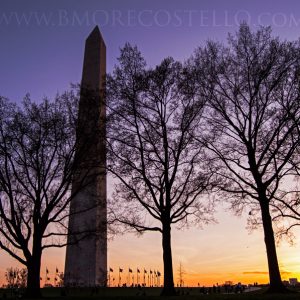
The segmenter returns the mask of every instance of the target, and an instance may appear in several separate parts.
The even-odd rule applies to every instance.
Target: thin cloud
[[[243,274],[260,274],[267,275],[268,273],[269,272],[259,271],[245,271],[247,272],[243,272]]]
[[[270,272],[260,271],[246,271],[242,273],[246,275],[252,274],[251,275],[255,274],[258,275],[256,274],[264,275],[268,275],[269,273]],[[279,272],[283,275],[287,275],[292,274],[292,272],[284,271]]]

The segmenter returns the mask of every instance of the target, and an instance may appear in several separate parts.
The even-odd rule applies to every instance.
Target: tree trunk
[[[264,233],[264,236],[267,254],[269,274],[270,286],[267,292],[274,293],[282,293],[288,291],[282,282],[278,262],[275,243],[273,227],[272,226],[272,221],[269,210],[269,206],[266,200],[261,203],[261,210]]]
[[[164,286],[161,295],[164,296],[172,296],[176,295],[176,292],[174,287],[173,272],[172,260],[171,239],[171,229],[170,222],[166,221],[167,222],[163,222],[162,242],[163,252],[164,275]]]
[[[33,247],[33,251],[32,256],[27,268],[28,269],[27,282],[27,286],[25,296],[27,298],[39,298],[41,297],[40,284],[40,276],[41,258],[42,252],[41,247],[42,246],[38,245]]]

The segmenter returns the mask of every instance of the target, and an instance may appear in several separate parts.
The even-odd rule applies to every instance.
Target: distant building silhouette
[[[289,283],[291,286],[295,286],[299,284],[297,283],[299,283],[297,278],[289,278]]]

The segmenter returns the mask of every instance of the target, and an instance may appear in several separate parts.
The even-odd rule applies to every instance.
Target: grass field
[[[264,294],[263,291],[258,291],[239,294],[201,294],[199,288],[185,288],[177,289],[179,295],[175,297],[160,297],[161,288],[144,288],[140,290],[137,288],[99,288],[98,290],[88,289],[76,289],[64,290],[60,288],[46,288],[42,289],[43,299],[47,299],[71,300],[97,299],[102,300],[127,300],[131,299],[162,300],[172,299],[181,300],[223,300],[293,300],[300,300],[300,293],[297,292],[292,294],[282,295],[278,294],[274,295]],[[8,290],[1,290],[0,294],[1,298],[0,299],[20,299],[17,295]]]

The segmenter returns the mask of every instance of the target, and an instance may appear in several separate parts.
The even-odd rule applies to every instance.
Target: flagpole
[[[131,270],[132,276],[132,287],[134,287],[134,275],[133,270]]]
[[[45,288],[47,277],[47,268],[46,266],[45,276],[46,274],[45,279],[44,286]]]
[[[108,285],[110,288],[110,270],[109,268],[108,281]]]
[[[130,268],[128,268],[128,279],[127,277],[128,281],[128,288],[130,285]]]

